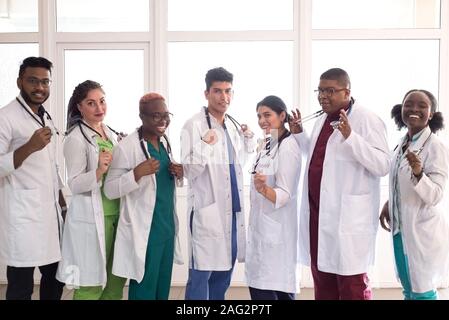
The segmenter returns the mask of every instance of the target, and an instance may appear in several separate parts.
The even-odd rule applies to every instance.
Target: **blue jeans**
[[[411,286],[410,279],[408,262],[407,257],[404,253],[403,248],[403,244],[402,240],[401,233],[397,233],[393,238],[394,253],[396,266],[399,275],[400,281],[403,287],[403,294],[405,300],[437,300],[437,290],[432,290],[422,293],[416,293],[411,290]]]
[[[231,238],[232,256],[232,266],[230,270],[224,271],[203,271],[190,268],[186,288],[185,300],[224,300],[226,291],[229,287],[237,254],[237,240],[236,213],[233,213],[232,218],[232,234]],[[192,223],[193,215],[191,215],[190,226],[192,232]],[[192,266],[193,264],[193,256],[192,258]]]

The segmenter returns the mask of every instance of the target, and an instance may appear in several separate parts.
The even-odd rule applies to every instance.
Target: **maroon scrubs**
[[[318,245],[319,215],[320,192],[322,175],[327,143],[334,130],[329,122],[339,120],[339,111],[334,114],[328,116],[324,123],[316,143],[309,166],[308,176],[308,180],[310,215],[310,222],[309,226],[310,242],[311,269],[314,282],[315,300],[367,300],[371,299],[371,290],[369,286],[369,280],[366,273],[355,275],[345,276],[329,273],[319,271],[317,265]]]

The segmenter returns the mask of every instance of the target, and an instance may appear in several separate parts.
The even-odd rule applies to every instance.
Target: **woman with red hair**
[[[168,110],[165,100],[162,96],[156,93],[148,93],[141,98],[139,108],[142,126],[124,139],[115,149],[108,177],[105,184],[105,194],[111,198],[121,198],[121,208],[114,254],[113,274],[130,279],[129,294],[128,299],[133,300],[168,300],[171,281],[173,260],[182,264],[179,252],[178,227],[176,208],[175,179],[182,185],[183,173],[182,166],[172,161],[170,144],[165,132],[170,122],[172,114]]]

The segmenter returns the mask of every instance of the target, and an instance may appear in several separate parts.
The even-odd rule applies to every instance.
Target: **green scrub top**
[[[105,196],[104,191],[104,183],[106,176],[106,174],[104,174],[102,180],[101,194],[104,214],[106,216],[110,216],[119,215],[120,207],[120,199],[117,199],[111,200]],[[112,142],[108,140],[104,140],[98,137],[97,138],[97,143],[99,147],[100,153],[103,149],[107,151],[112,152],[113,148],[114,147]]]
[[[150,242],[155,242],[160,243],[174,238],[175,233],[174,216],[174,193],[175,183],[174,178],[169,171],[170,160],[167,151],[163,145],[159,140],[159,150],[158,152],[150,142],[147,143],[147,149],[152,158],[157,159],[160,163],[159,171],[156,174],[156,181],[157,185],[156,192],[156,200],[153,215],[149,239]]]

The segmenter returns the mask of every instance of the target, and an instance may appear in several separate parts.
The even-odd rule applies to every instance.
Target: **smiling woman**
[[[389,200],[384,204],[380,217],[381,226],[386,230],[391,232],[396,269],[403,288],[403,293],[406,300],[434,300],[438,298],[437,288],[441,280],[447,276],[447,265],[449,261],[449,241],[447,237],[449,230],[449,224],[445,217],[443,208],[439,206],[442,200],[448,175],[449,148],[433,133],[443,128],[443,117],[441,113],[436,111],[437,102],[433,94],[425,90],[412,90],[407,92],[402,103],[395,106],[392,111],[392,115],[399,128],[406,127],[408,131],[396,149],[393,158],[390,170]]]

